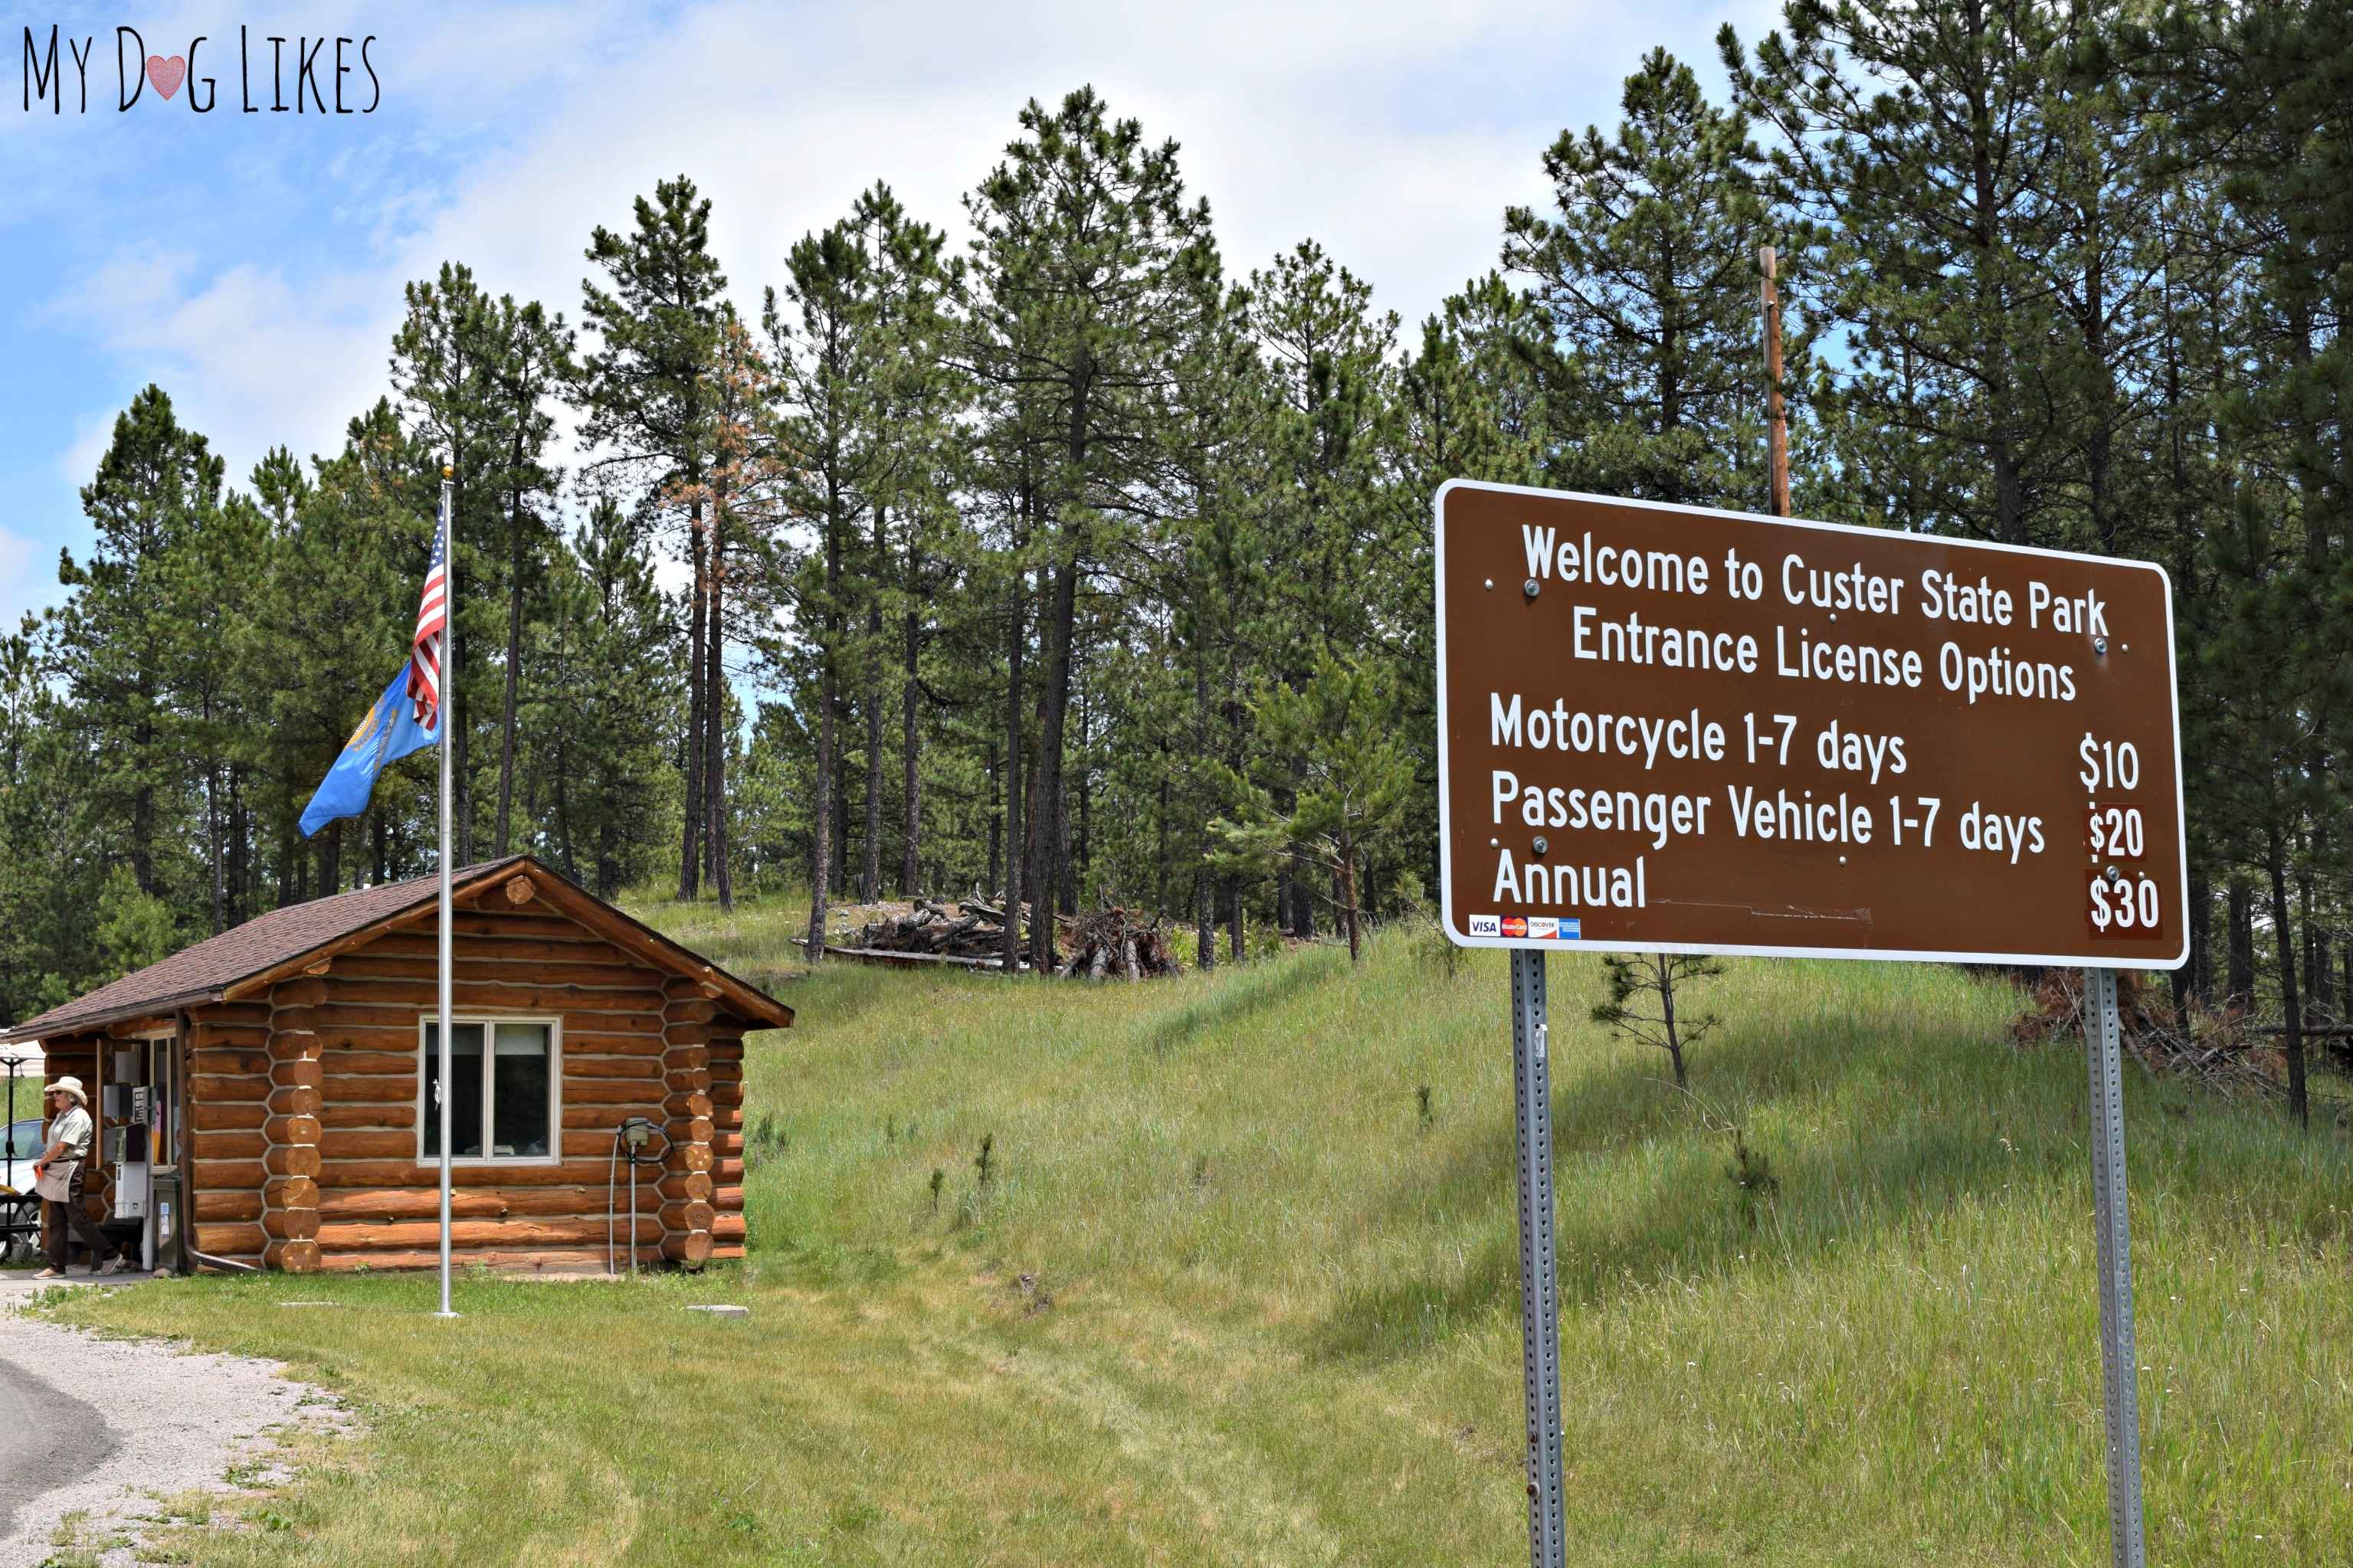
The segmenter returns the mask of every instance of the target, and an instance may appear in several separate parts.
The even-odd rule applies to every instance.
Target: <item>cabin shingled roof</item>
[[[438,900],[438,877],[427,876],[351,891],[270,910],[0,1033],[0,1044],[60,1036],[114,1022],[219,1000],[227,988]],[[573,885],[531,856],[518,855],[460,868],[452,875],[453,889],[471,889],[517,871],[550,880],[646,939],[656,952],[675,955],[670,966],[681,974],[712,976],[766,1005],[768,1016],[757,1022],[791,1021],[791,1008]]]

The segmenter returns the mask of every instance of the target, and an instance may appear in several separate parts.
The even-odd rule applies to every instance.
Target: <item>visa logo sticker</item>
[[[1499,915],[1490,914],[1472,914],[1468,920],[1468,934],[1472,937],[1496,937],[1501,935]]]
[[[1501,934],[1507,938],[1526,938],[1529,934],[1528,921],[1525,917],[1511,916],[1503,918]]]
[[[1527,936],[1531,939],[1557,940],[1559,921],[1556,918],[1546,917],[1530,917],[1527,921]]]

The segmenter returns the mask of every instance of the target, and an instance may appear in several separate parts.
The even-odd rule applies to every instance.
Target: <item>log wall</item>
[[[607,1258],[608,1172],[615,1131],[625,1118],[644,1115],[667,1130],[672,1145],[659,1173],[639,1171],[639,1260],[698,1264],[743,1253],[741,1019],[724,1015],[699,983],[661,973],[536,899],[516,909],[497,897],[456,918],[454,1009],[561,1019],[558,1161],[534,1164],[459,1165],[453,1171],[452,1253],[463,1262],[570,1270],[602,1269]],[[432,1266],[438,1263],[438,1166],[417,1161],[418,1022],[437,1005],[436,929],[429,917],[334,958],[322,973],[279,983],[265,998],[205,1007],[192,1015],[190,1210],[200,1251],[290,1270]],[[615,1239],[628,1247],[625,1189]]]
[[[274,997],[210,1005],[191,1013],[188,1044],[188,1163],[185,1179],[195,1247],[202,1253],[259,1266],[269,1239],[264,1226],[272,1093]]]
[[[744,1049],[741,1021],[724,1017],[713,1023],[709,1047],[712,1195],[712,1257],[723,1258],[744,1257],[747,1237],[744,1214]]]

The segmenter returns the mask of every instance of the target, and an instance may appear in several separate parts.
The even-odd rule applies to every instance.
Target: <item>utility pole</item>
[[[1761,247],[1762,292],[1767,399],[1768,456],[1772,512],[1785,518],[1791,516],[1787,428],[1783,385],[1781,308],[1777,287],[1777,254],[1774,246]]]

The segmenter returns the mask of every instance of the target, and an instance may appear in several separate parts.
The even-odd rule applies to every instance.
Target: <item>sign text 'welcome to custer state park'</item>
[[[1470,943],[2169,967],[2186,953],[2182,816],[2168,581],[2155,565],[1954,540],[1455,481],[1436,500],[1443,916],[1451,938]]]

